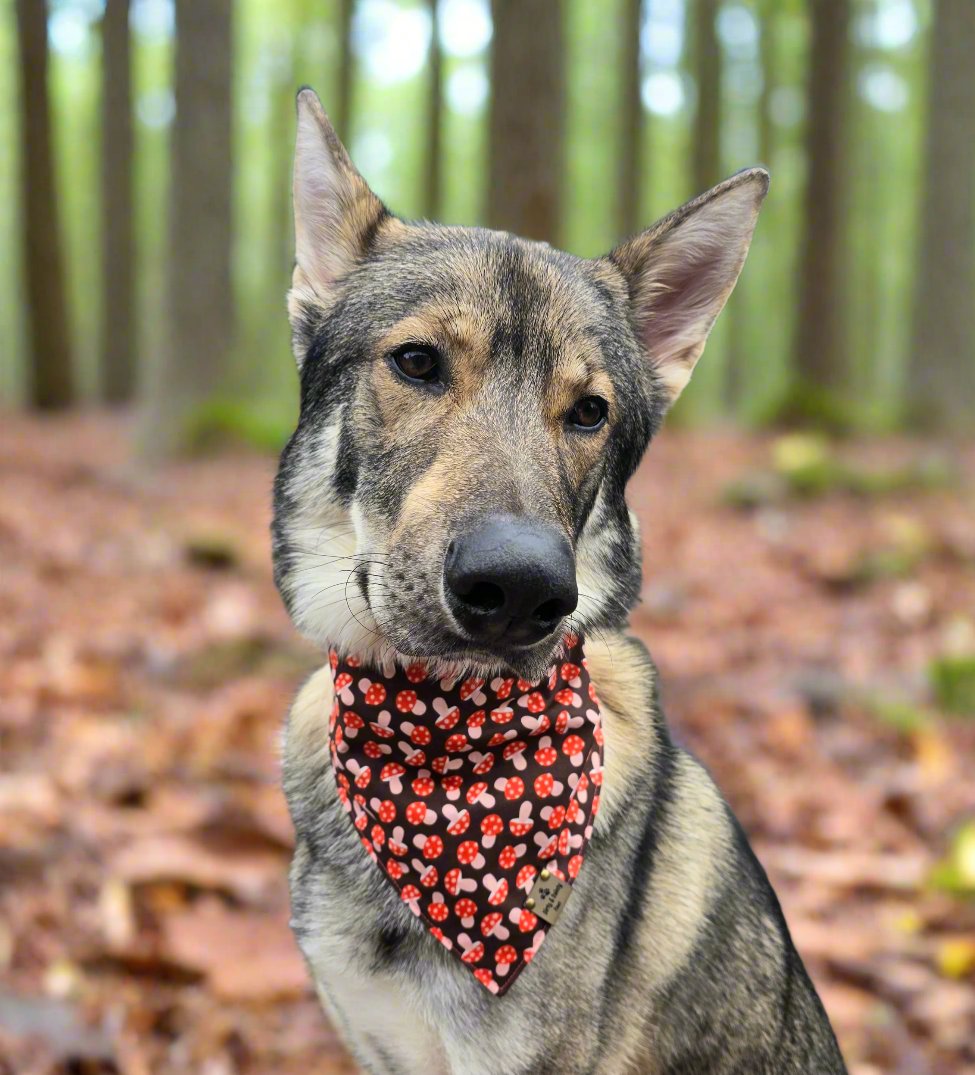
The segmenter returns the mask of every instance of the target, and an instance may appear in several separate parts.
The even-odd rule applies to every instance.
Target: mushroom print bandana
[[[479,982],[494,994],[503,994],[537,951],[563,908],[583,861],[599,805],[603,740],[598,703],[579,638],[568,636],[563,660],[553,666],[544,680],[532,683],[514,677],[439,679],[420,662],[406,667],[367,668],[355,658],[330,655],[336,698],[330,718],[330,749],[338,793],[367,853],[412,912],[424,921],[432,935],[469,968]]]

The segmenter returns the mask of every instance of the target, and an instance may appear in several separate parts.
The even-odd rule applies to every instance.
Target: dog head
[[[742,267],[769,177],[759,168],[737,174],[603,257],[587,260],[497,231],[402,221],[387,210],[355,169],[311,90],[299,93],[294,188],[296,259],[289,308],[301,384],[300,422],[282,456],[275,488],[274,551],[276,583],[298,628],[314,641],[360,655],[430,658],[443,665],[509,669],[534,678],[550,663],[567,629],[586,631],[624,622],[640,588],[639,541],[623,492],[663,414],[684,387]]]

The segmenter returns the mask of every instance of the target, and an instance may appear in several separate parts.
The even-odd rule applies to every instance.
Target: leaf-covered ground
[[[0,420],[0,1072],[247,1073],[334,1073],[352,1070],[314,1002],[287,927],[286,868],[292,834],[278,784],[277,732],[289,699],[316,655],[296,638],[270,582],[267,529],[272,459],[241,450],[147,474],[131,464],[125,425],[102,418],[31,420],[7,415]],[[647,584],[633,624],[657,658],[670,724],[713,770],[764,861],[856,1075],[975,1072],[975,446],[881,441],[842,444],[667,431],[655,446],[632,489],[645,534]]]

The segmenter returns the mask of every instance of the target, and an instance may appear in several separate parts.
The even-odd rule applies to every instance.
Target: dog
[[[276,474],[272,531],[275,581],[296,626],[306,637],[361,669],[426,667],[439,685],[470,674],[476,683],[539,681],[564,658],[566,632],[581,640],[598,705],[599,811],[564,910],[511,988],[491,993],[492,969],[473,975],[447,937],[422,917],[377,865],[381,830],[372,842],[347,813],[356,787],[334,770],[350,741],[336,745],[337,683],[334,667],[323,667],[301,688],[288,718],[283,749],[283,781],[297,836],[291,879],[294,930],[324,1008],[362,1069],[384,1075],[539,1075],[650,1073],[654,1075],[832,1075],[846,1070],[827,1016],[795,948],[774,893],[740,826],[702,766],[671,740],[658,704],[655,666],[626,625],[641,588],[640,542],[624,489],[667,409],[683,389],[741,269],[770,179],[761,167],[739,172],[599,258],[585,260],[499,231],[404,221],[390,212],[355,169],[312,90],[298,93],[294,189],[296,256],[288,307],[301,385],[300,417]],[[407,727],[427,743],[430,715]]]

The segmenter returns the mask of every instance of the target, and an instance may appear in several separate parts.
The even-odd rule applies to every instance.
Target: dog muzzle
[[[421,662],[405,667],[366,668],[354,658],[329,655],[336,695],[329,723],[332,766],[340,798],[369,857],[434,938],[463,963],[492,994],[503,994],[534,956],[561,913],[582,866],[599,806],[603,740],[599,707],[580,639],[567,635],[565,659],[552,667],[546,679],[533,684],[517,678],[436,679]]]

